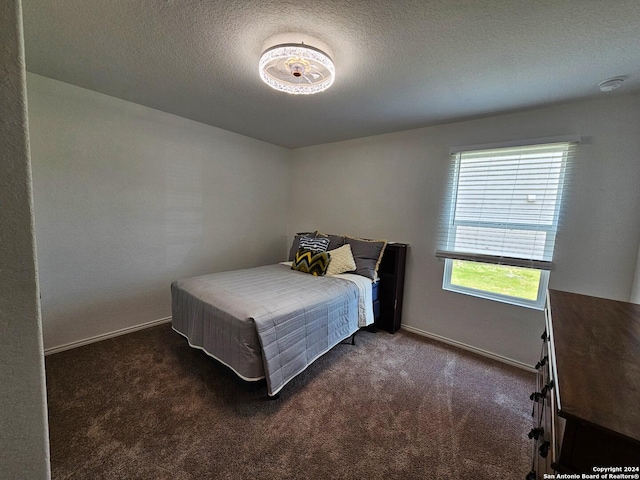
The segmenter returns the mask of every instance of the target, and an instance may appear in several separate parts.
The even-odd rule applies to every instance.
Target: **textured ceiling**
[[[597,85],[603,79],[624,75],[629,79],[610,96],[640,91],[640,0],[432,0],[410,1],[368,0],[293,1],[252,0],[23,0],[26,58],[29,71],[282,146],[299,147],[436,124],[601,95]],[[301,32],[318,38],[330,46],[337,69],[336,81],[329,91],[309,96],[291,96],[271,89],[258,77],[257,64],[265,39],[285,32]]]

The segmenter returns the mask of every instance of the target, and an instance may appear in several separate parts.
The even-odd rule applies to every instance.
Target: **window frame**
[[[450,248],[455,240],[458,227],[496,228],[512,230],[547,232],[545,236],[545,252],[549,244],[552,256],[566,184],[567,169],[571,166],[571,147],[582,140],[576,134],[567,136],[546,138],[534,140],[485,145],[477,145],[466,147],[455,147],[450,149],[450,155],[455,156],[450,174],[447,204],[443,226],[447,229],[444,238],[445,248],[438,248],[435,255],[445,260],[442,288],[445,290],[537,310],[544,309],[546,293],[548,288],[551,264],[549,256],[543,260],[520,258],[511,258],[503,255],[467,253]],[[465,152],[517,147],[534,147],[555,143],[567,143],[562,166],[561,174],[553,216],[554,220],[552,225],[503,222],[486,222],[475,220],[456,220],[456,212],[462,155]],[[454,260],[488,263],[494,265],[510,265],[540,271],[540,279],[538,283],[538,291],[536,301],[453,284],[451,282]]]

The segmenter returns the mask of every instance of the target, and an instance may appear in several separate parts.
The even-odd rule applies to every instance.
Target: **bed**
[[[386,242],[378,251],[374,269],[369,261],[367,271],[362,270],[362,258],[358,259],[358,267],[354,271],[315,276],[296,269],[288,262],[247,269],[217,273],[175,281],[171,285],[172,307],[172,328],[187,339],[190,346],[200,349],[229,368],[245,381],[266,380],[268,395],[274,397],[290,381],[331,348],[374,322],[375,269],[379,264]],[[355,238],[349,247],[355,256],[363,257]],[[350,237],[342,237],[345,244]],[[370,251],[372,245],[365,245]]]

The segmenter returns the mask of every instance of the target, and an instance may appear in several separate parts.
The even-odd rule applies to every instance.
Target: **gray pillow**
[[[356,274],[361,275],[374,280],[378,278],[377,273],[387,242],[383,240],[369,240],[350,237],[346,236],[344,241],[351,246],[352,253],[356,264]]]
[[[341,235],[323,234],[325,233],[316,232],[316,237],[324,237],[329,238],[330,241],[329,245],[328,250],[333,250],[339,248],[345,244],[345,237]]]

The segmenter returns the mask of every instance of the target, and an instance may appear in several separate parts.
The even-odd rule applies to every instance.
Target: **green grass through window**
[[[541,271],[534,269],[491,264],[466,261],[454,260],[451,275],[451,284],[455,285],[498,294],[535,301],[537,298]]]

